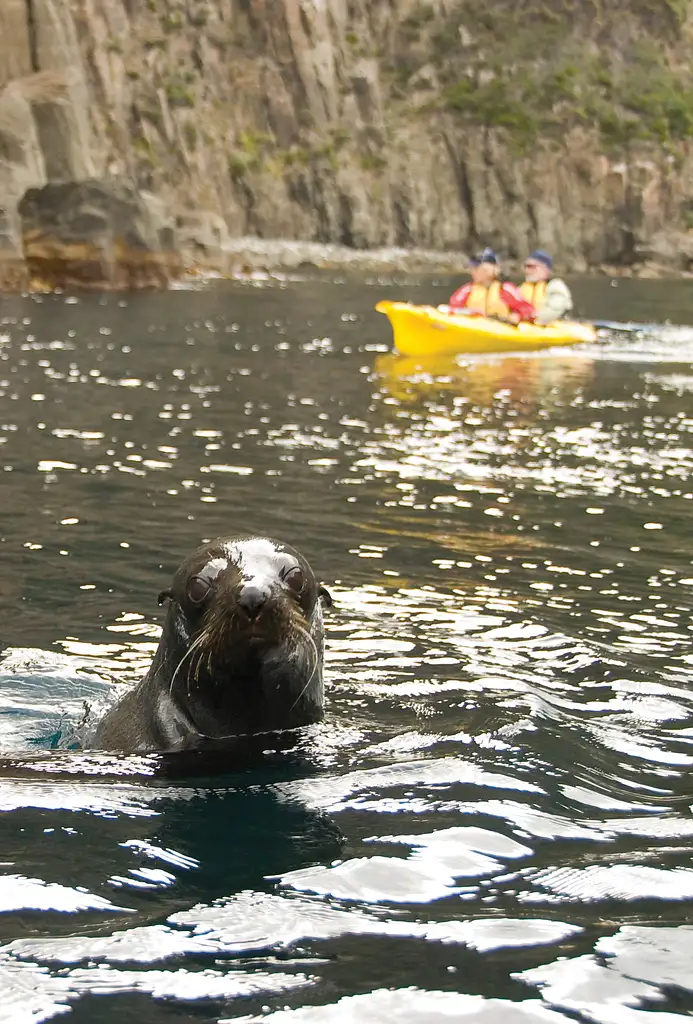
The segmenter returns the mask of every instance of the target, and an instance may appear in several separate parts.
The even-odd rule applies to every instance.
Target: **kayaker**
[[[536,250],[529,255],[524,264],[525,279],[519,290],[523,298],[532,304],[537,311],[533,321],[540,326],[565,317],[572,309],[573,304],[570,290],[563,280],[553,276],[553,261],[551,256],[543,250]]]
[[[533,320],[535,315],[535,307],[522,296],[518,287],[509,282],[500,280],[499,275],[500,270],[497,254],[490,248],[485,248],[480,254],[471,258],[468,264],[472,280],[458,289],[450,298],[448,304],[451,313],[463,310],[516,323],[522,320]]]

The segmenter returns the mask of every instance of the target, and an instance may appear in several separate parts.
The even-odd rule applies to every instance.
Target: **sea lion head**
[[[177,569],[170,589],[159,595],[159,602],[170,601],[162,638],[150,673],[203,735],[215,736],[290,728],[318,720],[322,716],[323,698],[322,666],[324,639],[321,603],[331,604],[328,592],[318,584],[306,559],[290,546],[263,536],[218,538],[196,549]]]

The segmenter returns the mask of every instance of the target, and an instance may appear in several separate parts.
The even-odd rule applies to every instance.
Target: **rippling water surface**
[[[0,1017],[19,1023],[70,1014],[73,1020],[151,1024],[175,1019],[292,1022],[572,1021],[655,1024],[693,1014],[693,814],[692,594],[693,328],[668,326],[605,335],[593,346],[519,357],[456,360],[424,368],[387,354],[390,328],[372,308],[383,297],[443,301],[449,281],[256,281],[156,296],[4,299],[0,308],[1,611],[4,651],[0,665]],[[298,545],[334,595],[327,636],[328,709],[324,723],[296,735],[294,747],[252,764],[226,766],[80,752],[78,723],[142,674],[155,647],[161,618],[155,599],[180,559],[204,538],[251,529]],[[577,282],[583,313],[606,319],[693,323],[692,284]]]

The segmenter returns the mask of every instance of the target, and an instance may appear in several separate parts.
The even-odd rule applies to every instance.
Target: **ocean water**
[[[455,282],[427,278],[257,278],[161,295],[3,298],[0,307],[0,614],[0,1019],[157,1023],[170,1020],[304,1022],[564,1021],[657,1024],[693,1013],[692,619],[693,299],[690,282],[571,281],[583,316],[653,325],[630,331],[602,331],[595,345],[510,357],[462,358],[423,367],[391,355],[388,323],[372,309],[381,297],[444,302]],[[285,540],[302,550],[335,599],[327,618],[325,720],[288,738],[282,748],[243,760],[114,755],[80,749],[81,727],[144,673],[157,643],[163,613],[155,601],[180,560],[204,538],[250,530]]]

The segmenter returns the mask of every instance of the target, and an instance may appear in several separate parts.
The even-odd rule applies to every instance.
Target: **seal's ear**
[[[173,598],[173,590],[167,589],[159,593],[157,600],[158,605],[160,606],[164,604],[165,600]]]
[[[324,607],[332,607],[333,601],[332,597],[328,590],[324,586],[320,586],[318,592],[319,598],[322,600]]]

